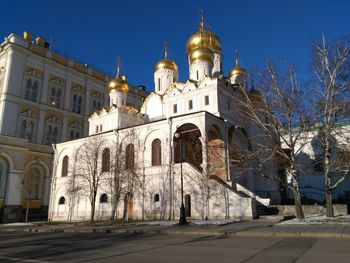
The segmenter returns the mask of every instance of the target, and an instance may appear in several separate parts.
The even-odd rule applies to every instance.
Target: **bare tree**
[[[95,213],[96,199],[97,193],[106,181],[107,173],[103,171],[102,167],[103,165],[101,157],[103,148],[105,147],[105,140],[100,136],[93,136],[82,145],[77,152],[77,157],[75,163],[75,184],[79,185],[80,190],[82,194],[87,195],[89,199],[91,208],[90,220],[94,221],[95,217]]]
[[[350,95],[349,91],[350,85],[350,45],[348,37],[337,38],[333,42],[327,43],[324,35],[321,42],[313,44],[313,50],[314,56],[312,64],[316,80],[315,82],[318,99],[317,107],[318,111],[317,120],[320,124],[320,140],[323,146],[324,154],[323,158],[324,166],[325,193],[326,207],[326,214],[329,218],[334,216],[332,195],[334,190],[343,182],[349,171],[348,165],[343,169],[338,169],[340,164],[345,162],[340,161],[339,158],[334,158],[337,149],[341,148],[343,143],[349,140],[350,135],[348,130],[344,130],[342,123],[349,120],[349,111]]]
[[[126,176],[124,172],[125,156],[124,152],[121,147],[118,146],[118,140],[116,143],[116,147],[112,150],[111,155],[110,173],[109,178],[109,186],[111,198],[111,204],[112,210],[111,219],[118,219],[118,208],[123,196],[126,192]]]
[[[124,139],[124,143],[120,147],[120,152],[124,157],[123,175],[125,179],[125,186],[124,209],[124,220],[127,221],[131,218],[130,211],[132,211],[133,205],[133,199],[135,192],[144,186],[143,173],[141,172],[143,165],[143,160],[140,155],[138,150],[139,143],[137,139],[139,136],[134,128],[129,128],[123,132]]]
[[[271,180],[293,191],[296,216],[299,219],[304,219],[304,213],[302,207],[299,183],[299,177],[303,172],[298,165],[298,156],[302,154],[302,150],[308,142],[307,134],[311,127],[309,112],[305,103],[305,98],[307,94],[302,88],[299,82],[294,69],[290,64],[287,64],[286,70],[280,70],[276,67],[269,65],[262,75],[259,84],[259,89],[263,92],[261,93],[253,87],[249,93],[243,86],[237,86],[242,96],[238,100],[241,117],[246,120],[251,132],[247,139],[251,148],[239,152],[239,145],[231,144],[230,156],[231,164],[239,170],[243,174],[250,170],[266,179]],[[285,168],[288,175],[288,179],[282,177],[275,171],[270,169],[278,163]]]

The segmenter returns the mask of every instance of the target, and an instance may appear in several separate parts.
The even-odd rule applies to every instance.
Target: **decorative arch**
[[[200,140],[201,134],[199,128],[195,125],[191,123],[186,123],[177,128],[181,135],[180,138],[173,137],[174,147],[174,159],[175,163],[186,162],[190,163],[199,170],[203,170],[201,165],[203,161],[202,150],[202,144]],[[180,152],[182,152],[182,157],[180,153]]]
[[[237,127],[232,126],[229,130],[229,144],[228,142],[229,150],[229,160],[231,169],[231,180],[244,186],[248,188],[247,171],[247,166],[253,165],[247,157],[251,154],[252,150],[250,141],[247,133],[245,129],[241,127],[237,126]]]
[[[207,141],[208,149],[208,156],[209,174],[212,176],[216,176],[220,178],[225,181],[229,178],[227,178],[226,168],[225,147],[225,143],[220,129],[217,125],[213,125],[209,127],[207,134],[207,138],[208,142]]]

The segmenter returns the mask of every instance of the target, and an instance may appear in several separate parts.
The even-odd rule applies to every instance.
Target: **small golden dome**
[[[166,59],[161,60],[157,63],[155,67],[155,71],[156,71],[160,69],[168,69],[178,72],[178,67],[175,62],[171,60],[166,58]]]
[[[109,91],[116,90],[114,91],[119,91],[127,93],[129,91],[129,87],[126,81],[124,81],[118,74],[114,79],[110,81],[108,85]]]
[[[251,90],[249,92],[249,96],[252,98],[260,100],[263,100],[264,98],[263,94],[259,91],[254,88],[254,86],[252,86]]]
[[[190,56],[190,62],[191,64],[198,61],[208,61],[213,62],[214,58],[214,54],[212,50],[209,48],[205,46],[200,46],[195,49],[191,51]]]
[[[168,69],[172,70],[176,72],[178,72],[178,67],[176,63],[172,60],[168,59],[168,53],[167,44],[165,41],[164,46],[164,59],[159,61],[156,65],[155,67],[155,71],[159,70],[160,69]]]
[[[238,59],[238,53],[236,49],[235,52],[236,60],[235,67],[230,70],[230,78],[240,75],[241,75],[245,77],[249,76],[248,75],[247,71],[242,67],[239,66]]]
[[[120,77],[120,62],[118,57],[117,64],[117,74],[115,78],[109,82],[108,86],[109,90],[110,93],[112,90],[117,91],[123,92],[127,93],[129,90],[129,85],[127,84],[126,77],[124,81],[124,79]]]
[[[205,46],[209,48],[215,53],[217,53],[221,54],[222,52],[221,46],[221,42],[218,36],[216,36],[213,32],[206,30],[204,23],[204,16],[202,11],[201,13],[200,30],[194,34],[189,38],[187,42],[186,47],[187,54],[190,54],[192,51],[200,46]]]

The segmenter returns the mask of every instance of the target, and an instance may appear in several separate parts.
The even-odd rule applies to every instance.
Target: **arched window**
[[[100,203],[107,203],[108,202],[108,198],[107,194],[103,193],[100,197]]]
[[[20,136],[21,138],[25,138],[26,136],[27,124],[26,120],[23,120],[21,124]]]
[[[29,125],[29,132],[27,134],[27,139],[30,141],[32,141],[34,132],[34,123],[32,120]]]
[[[71,130],[70,133],[70,140],[73,140],[74,138],[74,130]]]
[[[155,194],[154,197],[154,202],[159,202],[160,200],[159,194]]]
[[[76,140],[77,139],[80,138],[80,134],[78,130],[75,135]]]
[[[62,196],[62,197],[59,198],[59,205],[64,205],[66,201],[65,199],[66,198]]]
[[[152,143],[152,166],[156,166],[161,165],[161,141],[158,139],[154,139]]]
[[[60,88],[53,87],[51,88],[50,103],[53,107],[60,108],[61,99],[62,91]]]
[[[30,100],[36,102],[37,98],[38,90],[38,83],[39,82],[35,81],[32,87],[31,96],[30,95]]]
[[[68,174],[69,158],[67,155],[65,156],[64,157],[62,163],[62,168],[61,175],[62,177],[66,177]]]
[[[130,170],[134,168],[134,145],[132,144],[128,144],[125,151],[125,169]]]
[[[42,177],[42,175],[37,167],[32,167],[28,169],[24,179],[23,191],[24,195],[23,194],[24,199],[38,200],[42,199],[43,175]]]
[[[102,172],[105,172],[110,170],[110,152],[109,148],[105,148],[103,151],[102,156]]]
[[[74,93],[73,98],[72,111],[75,112],[77,101],[77,95],[75,94]]]
[[[58,132],[58,127],[54,127],[52,135],[52,143],[56,143],[57,142]]]
[[[32,83],[31,79],[28,79],[26,84],[25,95],[25,99],[30,100],[31,96],[31,93]]]
[[[81,111],[82,97],[83,96],[78,96],[77,105],[76,109],[76,113],[80,113]]]

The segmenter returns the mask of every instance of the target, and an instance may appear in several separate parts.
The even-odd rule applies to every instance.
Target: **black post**
[[[180,165],[181,183],[181,201],[180,214],[179,225],[183,225],[187,224],[185,213],[184,201],[183,190],[183,175],[182,164],[183,160],[182,145],[182,141],[181,136],[179,141],[180,145]]]

